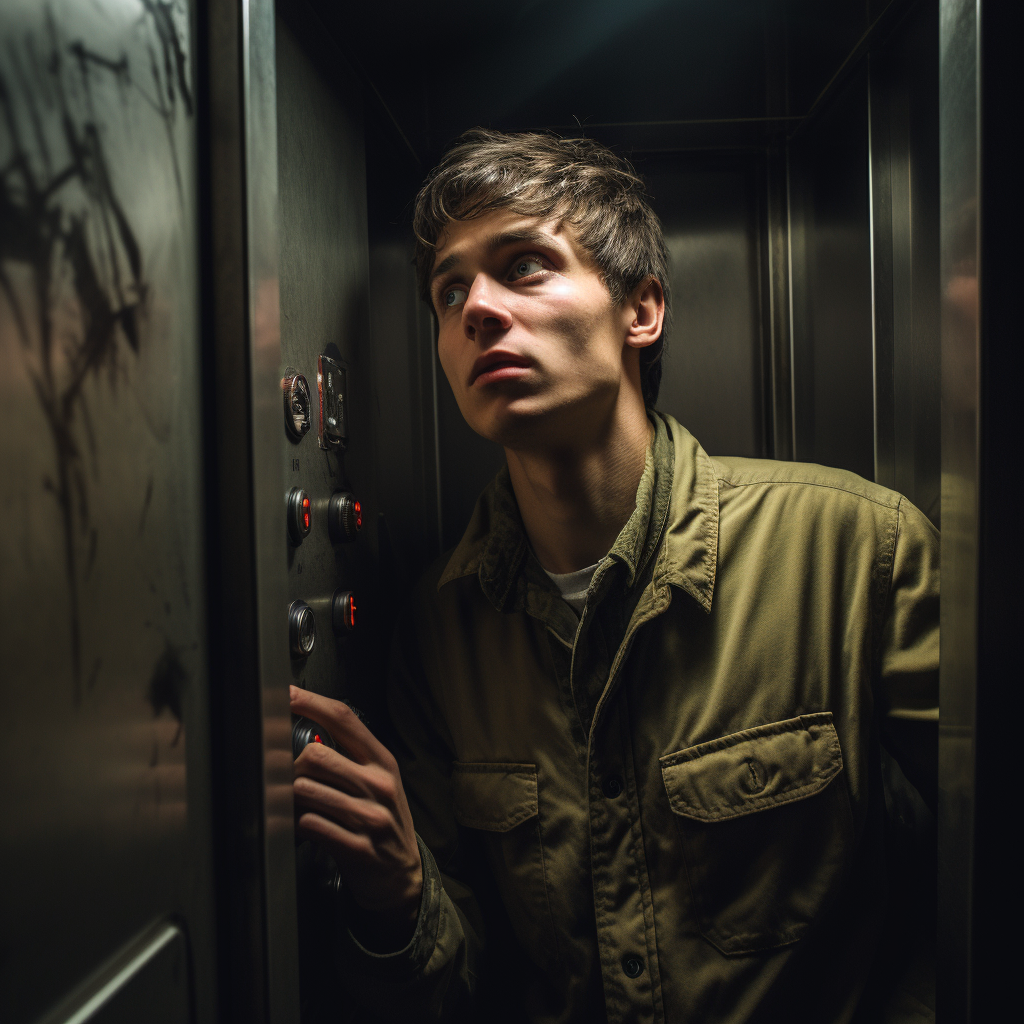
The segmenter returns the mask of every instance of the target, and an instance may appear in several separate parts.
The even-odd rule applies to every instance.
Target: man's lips
[[[513,352],[501,350],[491,350],[481,355],[474,363],[470,377],[470,385],[478,383],[486,383],[506,378],[519,376],[523,370],[530,367],[532,361],[525,357]]]

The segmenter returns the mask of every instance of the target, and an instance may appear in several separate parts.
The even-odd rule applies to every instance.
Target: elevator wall
[[[762,256],[764,225],[759,161],[754,155],[638,154],[635,158],[663,227],[670,258],[673,320],[667,341],[657,408],[682,422],[710,454],[766,458],[771,454],[771,440],[766,418],[764,367],[764,319],[762,311]]]

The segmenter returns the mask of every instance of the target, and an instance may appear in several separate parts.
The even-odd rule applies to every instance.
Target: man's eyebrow
[[[552,236],[545,232],[533,230],[507,230],[495,234],[487,241],[486,250],[488,255],[492,255],[504,248],[512,245],[525,244],[551,246]],[[444,258],[433,271],[431,275],[431,287],[441,277],[458,265],[463,259],[462,253],[456,251]]]

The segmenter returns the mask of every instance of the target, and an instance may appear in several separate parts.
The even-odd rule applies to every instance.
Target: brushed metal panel
[[[921,3],[871,59],[871,144],[875,357],[876,480],[905,494],[938,525],[940,506],[940,380],[939,279],[938,6]]]
[[[862,65],[831,104],[791,142],[789,194],[791,216],[793,377],[794,385],[795,459],[849,469],[870,479],[874,471],[874,394],[872,352],[872,288],[868,173],[867,70]]]
[[[657,407],[679,419],[710,454],[761,457],[769,455],[765,416],[760,272],[762,228],[758,167],[754,158],[676,155],[648,157],[638,162],[663,227],[672,262],[670,271],[673,302],[673,325],[667,341],[662,382]]]
[[[0,9],[0,492],[0,646],[4,658],[0,722],[0,864],[6,886],[0,905],[0,1004],[5,1022],[33,1021],[153,917],[175,914],[187,920],[193,943],[197,1017],[212,1022],[216,1015],[202,510],[196,98],[190,4],[159,6],[139,0],[89,3],[13,1]]]
[[[288,690],[291,674],[287,626],[288,588],[283,543],[282,415],[279,268],[275,16],[273,0],[242,0],[242,39],[244,100],[247,258],[253,490],[260,700],[262,714],[266,972],[268,1019],[275,1024],[298,1020],[298,966],[292,778],[291,723]]]
[[[942,576],[939,759],[939,803],[938,1010],[943,1020],[957,1024],[971,1019],[973,932],[973,880],[975,865],[975,745],[979,588],[980,364],[980,283],[979,220],[980,88],[978,3],[974,0],[943,0],[940,10],[941,348],[942,352]]]

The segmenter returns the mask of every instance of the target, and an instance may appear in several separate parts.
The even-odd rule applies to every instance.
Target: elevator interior
[[[1009,230],[994,221],[980,234],[979,109],[997,125],[1003,108],[977,107],[982,67],[1006,67],[995,40],[978,49],[979,6],[953,0],[744,0],[727,6],[657,0],[482,5],[461,13],[439,4],[340,5],[322,0],[162,0],[16,3],[0,14],[0,268],[3,566],[3,871],[13,883],[0,911],[0,1000],[10,1021],[132,1020],[211,1021],[349,1020],[331,992],[326,957],[334,872],[292,832],[288,682],[351,702],[381,736],[388,735],[381,685],[392,611],[423,567],[458,540],[476,497],[503,457],[464,425],[434,353],[432,316],[418,300],[411,261],[410,203],[423,176],[458,133],[474,126],[592,136],[631,158],[647,182],[673,258],[674,315],[659,406],[683,422],[710,453],[814,461],[849,469],[903,492],[944,531],[943,722],[938,825],[940,1004],[948,1021],[969,1020],[979,992],[975,817],[975,685],[984,652],[998,650],[1004,618],[990,617],[985,648],[973,627],[991,591],[979,522],[1004,538],[1008,524],[986,508],[983,463],[1005,444],[985,417],[1006,407],[995,358],[979,362],[978,247]],[[928,934],[936,824],[918,801],[906,837],[922,888],[902,909]],[[1001,339],[1005,294],[993,269],[988,329]]]

